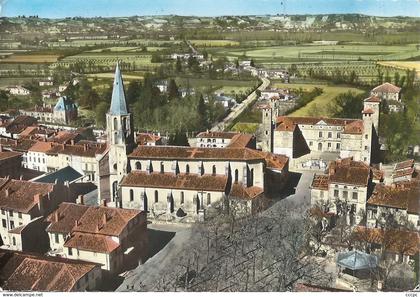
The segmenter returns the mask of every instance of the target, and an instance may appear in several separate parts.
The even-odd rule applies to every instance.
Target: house
[[[405,181],[389,184],[391,185],[377,184],[375,186],[373,192],[367,203],[367,221],[366,225],[369,227],[390,227],[386,225],[400,225],[411,224],[414,229],[420,231],[420,199],[419,201],[420,184],[419,177],[410,181]]]
[[[190,145],[194,147],[212,147],[216,148],[233,147],[244,147],[255,148],[255,144],[256,140],[254,136],[249,134],[245,134],[237,132],[225,132],[209,131],[201,132],[194,138],[189,139]]]
[[[82,204],[66,203],[62,203],[58,209],[47,218],[48,226],[46,230],[48,234],[51,247],[50,255],[60,255],[70,259],[80,260],[84,260],[100,264],[102,269],[108,274],[119,274],[132,264],[134,252],[139,252],[141,257],[146,256],[146,239],[145,235],[146,229],[146,217],[145,213],[138,210],[133,210],[114,208],[103,206],[89,206]]]
[[[6,133],[2,135],[4,136],[14,138],[18,135],[24,130],[28,127],[31,126],[36,125],[38,121],[36,118],[30,116],[24,115],[19,115],[12,121],[7,124],[6,129]]]
[[[72,102],[69,98],[63,96],[58,98],[56,105],[54,107],[50,106],[41,106],[43,107],[35,106],[34,108],[27,110],[19,110],[22,115],[30,116],[35,118],[42,122],[50,123],[67,124],[77,119],[78,115],[78,108],[76,104]]]
[[[31,94],[30,90],[27,89],[21,86],[9,86],[11,87],[7,87],[6,90],[7,91],[12,95],[15,95],[26,96]]]
[[[0,178],[0,216],[1,220],[0,233],[4,248],[15,250],[45,252],[48,248],[48,239],[45,232],[45,225],[42,218],[45,217],[58,207],[61,202],[76,200],[72,196],[68,185],[57,184],[53,183],[41,183],[5,178]]]
[[[12,178],[19,178],[22,166],[22,158],[23,154],[18,152],[8,151],[3,151],[3,149],[1,145],[0,146],[0,177],[4,177],[8,176]]]
[[[327,174],[315,174],[311,186],[311,205],[319,207],[324,213],[331,213],[337,216],[346,216],[347,224],[352,225],[358,224],[362,220],[363,215],[366,211],[366,204],[372,185],[372,171],[369,165],[360,161],[355,161],[350,158],[330,162],[328,169]]]
[[[53,86],[54,84],[53,80],[51,79],[53,78],[48,78],[46,79],[40,80],[39,82],[39,86]]]
[[[379,127],[379,110],[380,100],[376,97],[370,97],[364,100],[364,109],[362,112],[362,119],[341,119],[318,117],[302,117],[280,116],[276,117],[271,106],[262,107],[263,118],[262,123],[263,132],[262,143],[263,150],[270,151],[276,154],[283,154],[289,157],[291,161],[291,167],[296,168],[312,168],[325,169],[328,162],[339,158],[343,158],[353,157],[355,161],[362,161],[369,164],[375,162],[376,153],[379,149],[378,131]]]
[[[392,179],[394,183],[402,181],[411,181],[415,172],[414,164],[415,165],[413,158],[412,160],[409,160],[397,163],[394,165],[394,169],[392,175]]]
[[[137,133],[136,138],[136,143],[139,145],[146,145],[151,146],[162,145],[162,139],[160,135],[158,135],[151,133]]]
[[[71,292],[80,291],[78,292],[92,291],[98,288],[101,283],[102,277],[102,272],[99,265],[95,263],[68,259],[57,257],[50,257],[37,254],[4,250],[0,250],[0,281],[0,287],[5,291],[33,291],[42,292],[46,291],[51,292]]]
[[[401,100],[400,96],[401,88],[398,87],[390,83],[386,82],[371,90],[371,96],[376,96],[380,98],[381,100],[385,100],[387,101],[392,100],[400,102]]]
[[[169,84],[167,80],[163,80],[165,81],[161,81],[157,82],[155,86],[158,88],[161,93],[166,93],[168,89],[168,86]]]
[[[0,145],[2,146],[2,150],[7,151],[11,151],[15,152],[22,153],[22,167],[24,168],[28,168],[28,151],[36,142],[35,140],[27,139],[13,139],[4,137],[0,137]]]
[[[43,172],[47,172],[48,171],[47,166],[47,152],[48,152],[52,149],[55,144],[52,142],[36,141],[32,147],[28,149],[27,158],[27,164],[28,168]]]

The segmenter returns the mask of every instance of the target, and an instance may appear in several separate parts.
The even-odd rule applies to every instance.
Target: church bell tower
[[[123,81],[119,65],[117,62],[110,109],[106,115],[106,126],[107,140],[109,148],[109,178],[110,202],[118,207],[120,205],[119,188],[119,184],[124,176],[128,173],[129,167],[127,155],[131,153],[135,147],[132,114],[130,113],[126,102]]]

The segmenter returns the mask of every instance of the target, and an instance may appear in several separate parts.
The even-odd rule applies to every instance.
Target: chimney
[[[107,207],[107,200],[106,199],[102,199],[102,206]]]
[[[77,201],[78,204],[84,205],[84,195],[79,195]]]
[[[75,220],[75,222],[74,226],[77,227],[79,224],[78,220]]]

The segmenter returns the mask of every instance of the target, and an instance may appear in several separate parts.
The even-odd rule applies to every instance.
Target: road
[[[211,131],[224,131],[224,129],[230,125],[240,114],[253,104],[257,99],[256,90],[255,90],[240,104],[235,106],[229,114],[221,121],[217,123],[212,127]],[[260,78],[262,81],[262,83],[257,89],[261,91],[266,89],[269,86],[270,82],[268,79],[264,78]]]

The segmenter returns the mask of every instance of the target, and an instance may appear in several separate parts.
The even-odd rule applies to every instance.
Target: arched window
[[[131,188],[130,191],[130,201],[134,201],[134,192]]]
[[[139,161],[135,163],[135,166],[136,170],[141,170],[141,161],[140,163]]]
[[[210,205],[211,203],[211,193],[207,193],[207,205]]]
[[[234,182],[237,183],[238,183],[239,175],[238,169],[236,169],[235,172],[235,177]]]
[[[187,175],[188,174],[190,173],[190,168],[188,164],[186,166],[186,171],[185,169]]]
[[[184,204],[184,197],[185,199],[184,194],[183,190],[180,194],[180,204]]]
[[[164,164],[162,161],[160,164],[160,172],[163,173],[165,172],[164,165]]]
[[[117,144],[118,142],[118,133],[116,132],[114,132],[114,143]]]
[[[122,123],[123,123],[123,131],[126,131],[127,129],[127,119],[124,119]]]
[[[156,189],[154,195],[155,195],[154,199],[155,197],[155,203],[158,203],[159,197],[158,198],[159,195],[157,190]]]
[[[112,185],[113,197],[115,202],[116,195],[117,197],[118,186],[118,182],[116,181],[114,181]]]
[[[212,174],[215,175],[216,175],[216,165],[213,165],[212,170]]]
[[[250,186],[253,186],[254,184],[254,169],[251,169],[250,174]]]
[[[113,129],[116,130],[118,129],[118,121],[116,117],[113,119]]]

